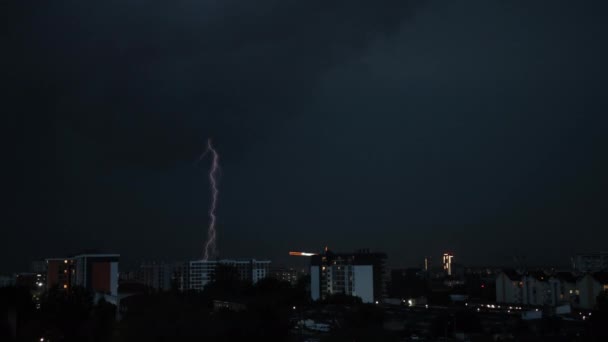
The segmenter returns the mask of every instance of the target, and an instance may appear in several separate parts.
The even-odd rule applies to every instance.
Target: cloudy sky
[[[341,1],[245,0],[210,1],[107,0],[103,1],[49,1],[36,7],[16,1],[2,2],[0,11],[8,15],[0,30],[4,48],[0,58],[5,198],[0,273],[26,269],[29,261],[92,249],[119,252],[126,267],[142,260],[188,260],[202,257],[210,195],[207,177],[209,158],[195,164],[210,137],[220,154],[221,170],[218,231],[220,257],[266,257],[289,264],[288,250],[317,251],[327,245],[336,252],[365,248],[387,252],[391,266],[417,266],[425,255],[438,256],[449,249],[462,264],[512,264],[514,256],[526,257],[530,264],[567,264],[574,253],[607,249],[608,177],[608,95],[607,4],[603,1],[570,1],[478,0],[464,1],[416,0]]]

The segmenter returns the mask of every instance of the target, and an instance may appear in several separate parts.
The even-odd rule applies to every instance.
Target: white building
[[[554,306],[565,304],[569,304],[572,306],[577,306],[577,301],[578,291],[576,285],[577,280],[575,276],[571,273],[567,272],[559,272],[550,277],[548,281],[551,289],[551,295],[550,304]]]
[[[523,290],[522,292],[523,285],[522,276],[513,271],[505,271],[498,272],[496,280],[496,303],[506,303],[519,304],[523,303]]]
[[[443,268],[447,275],[450,276],[452,275],[452,263],[453,255],[450,253],[444,253],[443,256]]]
[[[362,251],[352,254],[335,254],[326,249],[325,253],[321,255],[316,255],[311,258],[311,298],[314,300],[326,299],[329,295],[338,294],[345,294],[360,297],[363,303],[370,303],[384,299],[385,285],[385,281],[384,266],[386,255],[382,253],[369,253],[369,251]]]
[[[579,291],[577,290],[576,279],[571,273],[561,272],[551,275],[550,276],[544,273],[532,273],[523,275],[513,271],[505,270],[497,274],[496,283],[496,301],[499,303],[506,303],[527,305],[534,306],[556,306],[564,304],[569,304],[576,306]]]
[[[523,304],[526,305],[537,306],[550,305],[552,296],[551,289],[549,282],[549,276],[543,273],[537,273],[533,274],[529,274],[523,277]]]
[[[244,281],[249,281],[254,284],[260,280],[269,276],[269,269],[271,261],[267,260],[245,259],[224,259],[220,260],[206,261],[201,260],[191,261],[189,269],[190,275],[189,285],[190,289],[199,290],[203,290],[206,284],[213,280],[215,275],[216,269],[218,265],[234,267],[240,279]]]
[[[107,294],[113,296],[117,296],[118,292],[119,254],[80,254],[69,259],[74,271],[72,282],[72,286],[81,286],[95,292]]]
[[[576,284],[577,288],[576,293],[578,296],[577,307],[584,309],[594,309],[597,301],[597,298],[602,291],[608,291],[608,273],[597,273],[593,274],[587,274],[580,278],[578,280]]]

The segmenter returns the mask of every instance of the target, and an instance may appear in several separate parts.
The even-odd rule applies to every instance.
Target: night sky
[[[47,1],[36,4],[10,0],[0,3],[2,51],[0,55],[4,201],[0,255],[0,273],[26,270],[31,260],[94,249],[120,253],[125,267],[143,260],[189,260],[202,257],[210,196],[208,179],[209,159],[195,163],[211,137],[221,157],[218,246],[221,257],[267,257],[279,263],[289,262],[288,250],[318,251],[326,245],[337,252],[365,248],[387,252],[390,266],[414,266],[449,249],[458,263],[512,265],[514,256],[525,256],[530,264],[567,264],[573,253],[608,249],[608,93],[607,1],[536,1],[274,0],[149,0]]]

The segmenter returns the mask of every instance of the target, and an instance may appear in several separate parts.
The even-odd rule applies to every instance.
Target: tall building
[[[245,281],[249,281],[254,284],[260,280],[269,276],[269,269],[271,261],[267,260],[245,259],[224,259],[220,260],[206,261],[201,260],[191,261],[189,267],[189,288],[195,290],[203,290],[206,284],[213,280],[218,266],[228,266],[233,267],[236,271],[240,280]]]
[[[172,280],[174,284],[179,291],[185,291],[190,288],[189,284],[190,280],[190,270],[189,272],[190,267],[188,262],[180,262],[175,264],[173,271],[173,278]]]
[[[608,271],[608,252],[594,252],[592,253],[587,253],[577,254],[573,259],[573,265],[575,270],[584,273],[591,273],[604,271]]]
[[[336,254],[330,251],[326,248],[324,253],[319,255],[315,255],[311,257],[311,298],[314,300],[326,299],[329,295],[338,294],[345,294],[360,297],[364,303],[371,303],[375,301],[380,301],[385,297],[386,289],[386,279],[385,268],[386,254],[382,253],[370,253],[369,250],[361,250],[351,254]]]
[[[596,306],[598,296],[603,292],[608,292],[608,272],[598,272],[592,274],[588,273],[578,279],[576,285],[577,303],[577,307],[585,309],[594,309]]]
[[[496,283],[496,303],[502,303],[523,304],[523,279],[522,275],[518,273],[513,270],[503,270],[497,274]]]
[[[443,256],[443,268],[447,275],[450,276],[452,275],[452,263],[453,255],[450,253],[444,253]]]
[[[425,272],[429,272],[431,270],[432,266],[432,261],[431,257],[428,256],[424,258],[424,270]]]
[[[75,286],[81,286],[94,292],[102,293],[116,296],[118,291],[118,274],[119,254],[82,254],[72,258],[74,265],[75,274],[73,284]]]
[[[59,288],[68,290],[75,286],[83,287],[95,293],[117,296],[118,288],[118,272],[119,254],[82,254],[68,258],[52,258],[46,259],[47,267],[47,287],[59,286]]]

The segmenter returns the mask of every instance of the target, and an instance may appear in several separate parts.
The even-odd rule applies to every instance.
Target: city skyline
[[[608,23],[603,18],[607,5],[597,0],[580,4],[475,1],[464,3],[385,0],[373,4],[362,1],[285,3],[267,0],[252,5],[242,1],[218,4],[197,2],[167,7],[156,1],[144,3],[106,1],[89,4],[48,2],[31,12],[23,3],[1,5],[14,14],[7,21],[2,101],[6,114],[4,171],[9,205],[3,219],[5,248],[0,249],[0,274],[25,271],[31,261],[93,249],[121,254],[121,264],[134,265],[143,260],[193,260],[200,258],[209,220],[210,201],[207,160],[196,163],[210,138],[222,157],[221,192],[217,205],[217,247],[221,258],[258,257],[289,263],[289,250],[318,252],[325,246],[345,252],[365,248],[386,253],[388,266],[419,266],[429,254],[437,266],[444,252],[454,253],[454,262],[467,265],[509,265],[522,256],[531,264],[567,266],[576,254],[607,250],[608,172],[606,98],[608,48],[603,42]]]

